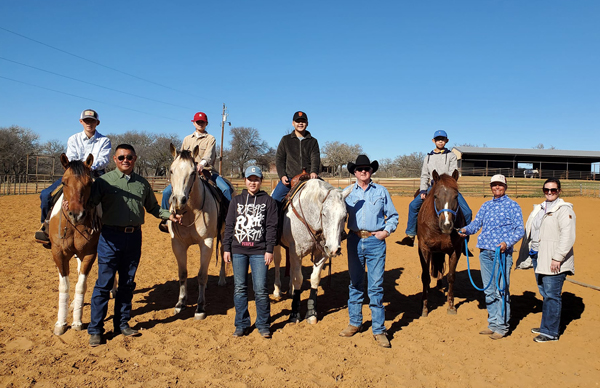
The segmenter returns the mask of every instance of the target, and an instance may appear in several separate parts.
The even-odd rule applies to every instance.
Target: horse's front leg
[[[426,252],[422,252],[421,246],[419,249],[419,253],[420,261],[422,269],[422,273],[421,278],[423,287],[422,298],[422,317],[428,317],[428,300],[427,302],[430,280],[431,280],[429,270],[431,258],[431,252],[427,250]]]
[[[200,249],[200,267],[198,275],[198,295],[197,306],[195,314],[195,320],[202,320],[206,318],[205,305],[206,301],[205,294],[208,277],[208,270],[213,251],[214,238],[207,238],[199,243]]]
[[[301,269],[302,269],[301,261],[302,257],[297,254],[294,249],[290,246],[289,253],[290,251],[290,276],[291,288],[293,297],[290,316],[288,321],[291,323],[298,323],[300,320],[299,309],[300,303],[301,289],[303,278]]]
[[[173,313],[177,314],[184,310],[187,305],[187,275],[188,277],[187,268],[187,252],[188,246],[184,245],[183,243],[176,239],[172,239],[172,248],[176,258],[178,267],[179,291],[179,297]]]
[[[67,316],[68,312],[69,292],[70,285],[69,282],[69,276],[68,272],[64,274],[59,274],[59,298],[58,313],[57,322],[55,323],[54,332],[55,335],[61,335],[65,333],[67,329]]]
[[[273,296],[277,301],[281,300],[281,280],[280,276],[281,254],[281,247],[276,245],[273,252],[274,256],[274,269],[275,269],[274,273],[275,277],[274,282],[274,289]]]
[[[84,298],[87,288],[87,277],[96,258],[96,254],[94,251],[93,253],[86,255],[82,261],[77,255],[78,265],[78,281],[76,285],[74,298],[72,303],[73,313],[73,319],[72,328],[78,331],[82,330],[82,313],[84,302]]]
[[[313,270],[311,276],[311,286],[310,295],[307,304],[307,311],[306,318],[308,323],[312,324],[316,324],[318,319],[317,308],[317,299],[318,289],[321,277],[321,272],[325,261],[322,257],[321,253],[316,254],[314,259],[316,264],[313,265]]]
[[[455,277],[455,272],[458,260],[460,254],[455,251],[450,255],[449,264],[449,270],[447,276],[448,285],[447,302],[448,304],[447,313],[453,315],[457,314],[457,311],[454,305],[454,290],[453,292]]]

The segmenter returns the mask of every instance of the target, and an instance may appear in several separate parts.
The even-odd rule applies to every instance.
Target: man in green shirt
[[[108,303],[116,272],[118,276],[118,289],[115,301],[113,322],[115,334],[121,333],[126,336],[137,336],[141,334],[129,326],[133,292],[135,288],[135,275],[140,261],[142,239],[141,226],[144,222],[145,211],[158,218],[165,219],[180,223],[181,216],[172,214],[167,210],[160,207],[150,185],[147,180],[133,171],[137,157],[134,148],[128,144],[117,145],[113,158],[118,168],[103,175],[93,183],[90,201],[92,205],[102,204],[102,228],[98,244],[98,278],[93,291],[91,303],[91,320],[87,330],[90,335],[89,343],[92,347],[100,345],[104,331],[104,319],[107,315]]]

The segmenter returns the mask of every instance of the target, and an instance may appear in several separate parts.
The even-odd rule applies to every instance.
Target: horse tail
[[[445,265],[446,261],[445,258],[445,254],[440,252],[433,252],[432,257],[430,264],[430,274],[433,278],[437,278],[445,273]]]

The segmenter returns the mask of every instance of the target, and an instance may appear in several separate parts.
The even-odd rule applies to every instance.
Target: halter
[[[446,208],[439,210],[437,208],[436,201],[434,198],[434,209],[438,217],[439,217],[441,213],[445,212],[449,212],[450,213],[456,217],[457,216],[457,212],[459,208],[459,206],[458,204],[456,210],[448,209],[444,209]]]
[[[323,258],[327,257],[321,243],[323,234],[322,210],[319,215],[320,229],[318,230],[313,229],[308,223],[305,218],[301,202],[300,193],[298,193],[298,202],[302,215],[299,214],[294,205],[293,200],[289,202],[292,210],[296,216],[306,227],[317,248],[323,253]],[[332,190],[330,189],[321,203],[322,206],[328,197]]]

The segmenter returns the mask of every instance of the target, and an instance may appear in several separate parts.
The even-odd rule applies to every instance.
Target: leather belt
[[[117,231],[125,233],[132,233],[136,231],[141,229],[141,225],[135,226],[128,226],[124,227],[118,226],[105,225],[102,227]]]
[[[372,236],[374,232],[364,230],[361,230],[357,231],[351,231],[359,237],[365,239],[363,238],[368,238]]]

